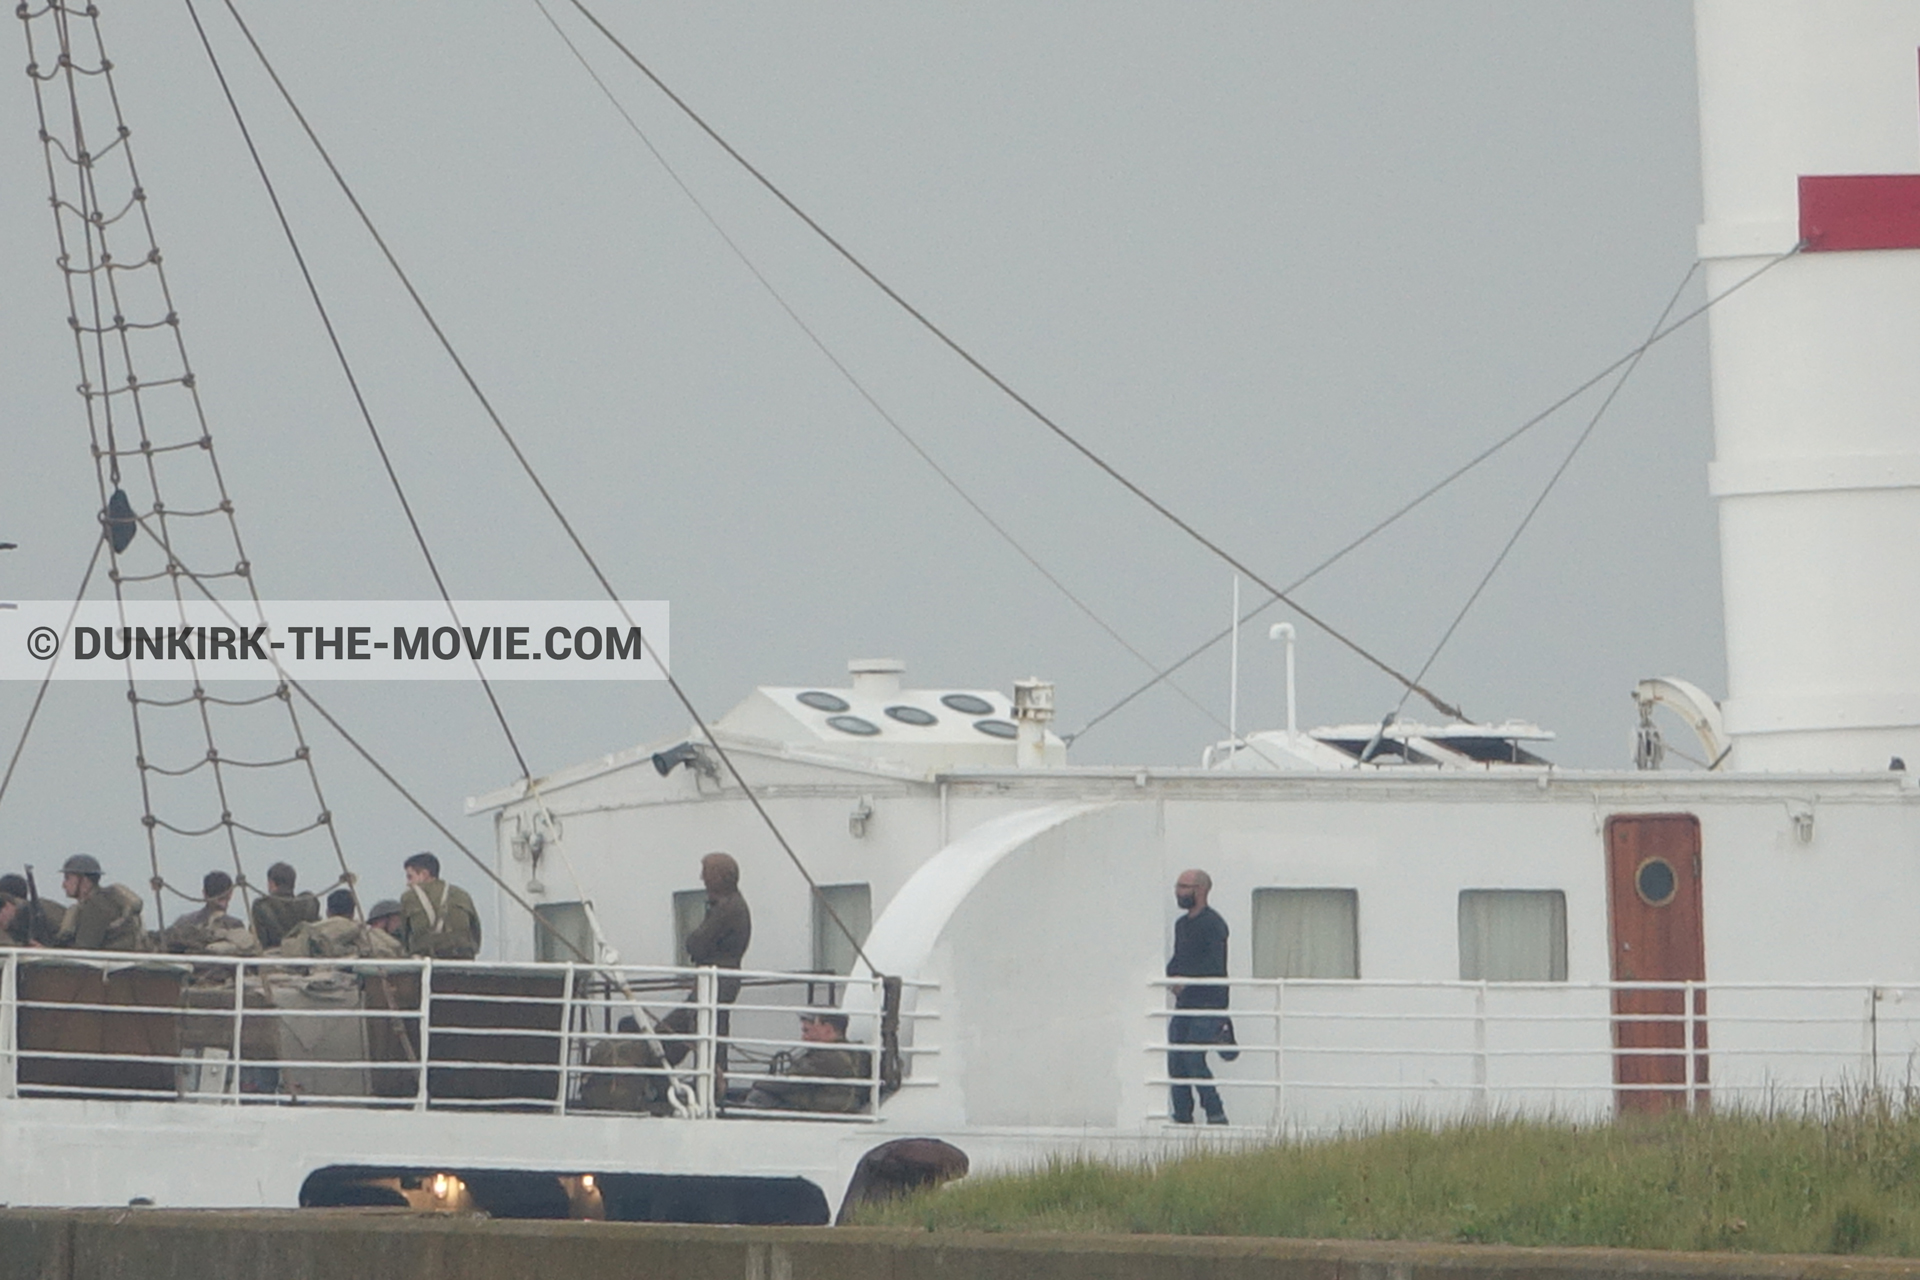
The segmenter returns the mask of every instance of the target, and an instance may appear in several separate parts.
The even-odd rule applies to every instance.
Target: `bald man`
[[[1206,871],[1193,869],[1182,872],[1175,884],[1175,900],[1183,913],[1175,922],[1175,947],[1166,967],[1167,977],[1226,978],[1228,928],[1223,918],[1206,904],[1212,883]],[[1208,1048],[1222,1043],[1226,1022],[1223,1012],[1179,1012],[1169,1021],[1169,1044],[1207,1046],[1197,1049],[1171,1049],[1168,1055],[1169,1076],[1176,1082],[1171,1085],[1171,1117],[1175,1124],[1193,1124],[1195,1088],[1179,1081],[1213,1079],[1206,1057]],[[1228,1007],[1228,989],[1223,985],[1178,984],[1172,987],[1176,1010],[1223,1011]],[[1196,1089],[1208,1124],[1227,1125],[1228,1121],[1216,1087],[1205,1083]]]

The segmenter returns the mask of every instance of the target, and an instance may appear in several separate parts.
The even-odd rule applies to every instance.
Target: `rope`
[[[21,729],[4,774],[0,776],[0,804],[3,802],[62,654],[66,651],[68,639],[79,607],[99,561],[101,548],[105,545],[105,538],[95,539],[95,545],[61,632],[60,643],[40,683]]]
[[[661,152],[551,13],[545,0],[533,1],[571,54],[645,148],[739,262],[852,389],[919,458],[970,509],[1021,558],[1102,631],[1151,671],[1158,671],[1158,664],[1132,643],[1061,580],[975,498],[870,391],[762,271]],[[1175,692],[1223,731],[1231,733],[1230,727],[1211,709],[1183,687],[1168,680]]]
[[[1430,669],[1516,545],[1638,367],[1655,334],[1659,332],[1699,267],[1697,258],[1689,267],[1652,327],[1648,337],[1626,365],[1593,412],[1587,424],[1562,459],[1419,669],[1422,676]],[[1403,695],[1395,712],[1396,718],[1407,702]]]
[[[567,937],[547,921],[482,859],[455,834],[321,704],[304,685],[285,671],[276,656],[268,654],[284,685],[296,693],[385,781],[440,834],[504,894],[531,917],[537,928],[545,929],[583,962],[590,964],[595,962]],[[191,570],[179,562],[168,549],[168,558],[180,567],[181,575],[194,585],[228,620],[238,623],[226,603],[214,595]],[[342,883],[354,883],[344,878]]]
[[[606,595],[630,626],[636,626],[626,606],[533,465],[412,282],[239,13],[233,0],[222,1],[286,104],[459,375]],[[784,854],[795,867],[834,925],[845,935],[859,958],[878,974],[859,939],[839,916],[754,790],[746,782],[728,751],[719,743],[680,682],[674,676],[643,632],[641,644],[646,656],[655,663],[674,696],[724,765]],[[527,905],[481,863],[487,875],[523,906]],[[289,679],[289,683],[322,715],[326,716],[305,690]]]
[[[196,447],[204,451],[235,555],[235,569],[205,576],[243,578],[256,615],[260,615],[260,598],[212,440],[155,235],[95,6],[78,9],[52,2],[37,12],[21,10],[25,30],[62,272],[81,375],[78,390],[87,413],[102,510],[123,485],[122,459],[143,458],[152,498],[153,524],[141,524],[170,560],[165,574],[122,572],[120,551],[113,551],[108,576],[124,624],[127,586],[166,578],[184,622],[185,600],[172,552],[156,462],[158,454]],[[177,700],[144,699],[128,665],[128,698],[138,758],[148,756],[143,707],[194,706],[221,812],[230,813],[223,761],[217,750],[208,702],[244,706],[261,699],[209,699],[193,664],[194,696]],[[156,443],[149,432],[144,397],[175,387],[185,392],[199,436],[184,443]],[[142,379],[137,370],[129,331],[170,328],[180,372],[173,377]],[[75,75],[97,69],[111,115],[111,142],[92,152]],[[122,272],[152,267],[162,318],[156,321],[129,319],[116,277]],[[297,759],[306,763],[306,781],[323,816],[328,806],[294,707],[282,694]],[[111,216],[102,193],[101,159],[117,153],[124,167],[129,196]],[[153,794],[144,767],[139,776],[152,877],[161,878],[158,832],[166,825],[155,816]],[[58,48],[54,71],[41,74],[36,47],[36,19],[51,14]],[[116,261],[107,229],[123,220],[144,238],[144,249]],[[65,81],[65,138],[53,129],[45,85]],[[238,885],[247,884],[236,830],[253,832],[242,823],[222,823]],[[74,18],[80,18],[98,54],[89,69],[74,59]],[[351,876],[336,830],[326,821],[332,852],[344,876]],[[138,447],[121,447],[122,426],[132,426]],[[72,199],[63,195],[62,165],[72,169]],[[69,213],[79,232],[69,237]]]
[[[434,583],[456,627],[462,625],[457,609],[397,472],[291,223],[192,0],[186,0],[186,7],[293,256],[363,422],[371,438],[383,468]],[[474,670],[523,777],[531,777],[531,771],[490,681],[476,656],[472,659]]]
[[[1402,673],[1300,603],[1151,494],[1031,402],[882,279],[755,166],[641,60],[579,0],[569,2],[696,125],[752,177],[849,264],[921,326],[1027,414],[1105,474],[1196,543],[1284,603],[1300,617],[1413,693],[1418,693],[1444,715],[1460,718],[1459,710]]]
[[[1636,361],[1648,350],[1687,326],[1802,248],[1798,246],[1775,258],[1679,318],[1572,389],[1332,553],[1290,584],[1289,592],[1298,589],[1528,433],[1615,372]],[[1232,634],[1232,628],[1223,629],[1120,699],[1066,738],[1071,743]],[[1250,622],[1279,601],[1271,596],[1239,619],[1240,625]]]

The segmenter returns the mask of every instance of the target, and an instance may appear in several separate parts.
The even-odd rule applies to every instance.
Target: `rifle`
[[[24,871],[28,889],[28,920],[27,939],[30,945],[36,943],[43,946],[52,945],[54,939],[48,938],[34,875],[34,868],[30,864],[25,866]]]

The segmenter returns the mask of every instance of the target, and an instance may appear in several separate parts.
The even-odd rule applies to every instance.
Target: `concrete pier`
[[[597,1280],[602,1277],[660,1277],[672,1280],[1026,1280],[1544,1280],[1824,1280],[1920,1277],[1920,1260],[1650,1252],[1613,1250],[1152,1236],[984,1234],[843,1228],[760,1228],[514,1221],[393,1211],[184,1211],[128,1210],[0,1210],[0,1280],[354,1280],[376,1274],[413,1280],[506,1280],[538,1275]]]

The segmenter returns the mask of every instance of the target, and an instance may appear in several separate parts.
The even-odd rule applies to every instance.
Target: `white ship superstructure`
[[[1783,1093],[1906,1080],[1920,1045],[1920,773],[1920,671],[1908,651],[1920,502],[1920,109],[1920,4],[1912,0],[1698,0],[1707,219],[1700,232],[1711,318],[1730,697],[1721,705],[1681,678],[1646,681],[1638,769],[1579,771],[1554,766],[1551,734],[1533,724],[1379,722],[1234,734],[1189,767],[1077,767],[1051,726],[1053,686],[1038,679],[918,688],[900,660],[856,660],[842,682],[761,686],[713,724],[478,795],[469,809],[494,815],[493,870],[540,918],[502,897],[488,926],[491,961],[341,965],[209,960],[201,1004],[178,1013],[186,970],[128,970],[125,957],[8,954],[0,1134],[6,1150],[52,1154],[0,1163],[0,1200],[16,1203],[284,1204],[392,1197],[591,1216],[824,1221],[865,1156],[893,1139],[938,1139],[987,1170],[1071,1150],[1152,1156],[1197,1141],[1168,1114],[1168,955],[1175,876],[1204,867],[1230,930],[1235,1059],[1211,1058],[1231,1123],[1205,1139],[1232,1143],[1405,1114],[1531,1111],[1582,1116],[1778,1099]],[[742,1105],[742,1090],[798,1049],[797,1012],[837,1009],[866,1070],[853,1111],[774,1114]],[[680,947],[705,907],[694,869],[716,849],[738,858],[755,933],[730,1019],[713,970],[688,968]],[[697,1028],[683,1064],[624,1069],[667,1089],[653,1115],[592,1105],[593,1083],[620,1076],[606,1048],[653,1040],[652,1019],[686,1000]],[[1710,769],[1664,772],[1655,715],[1689,725]],[[642,1008],[649,1028],[622,1036],[617,1017]]]

